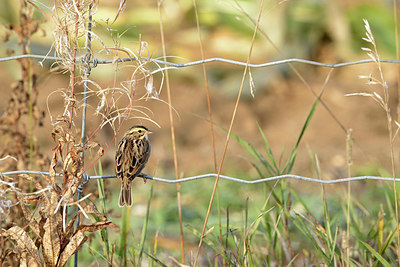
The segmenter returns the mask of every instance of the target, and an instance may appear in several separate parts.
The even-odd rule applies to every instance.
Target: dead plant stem
[[[351,194],[351,184],[349,181],[347,184],[347,213],[346,220],[347,226],[346,237],[346,241],[347,243],[345,248],[346,250],[346,266],[348,267],[350,264],[350,224]],[[347,132],[346,144],[347,168],[347,173],[348,177],[351,177],[352,157],[352,141],[353,143],[352,129],[349,129]]]
[[[210,200],[203,227],[200,239],[195,258],[194,265],[192,266],[197,266],[198,259],[204,235],[211,209],[213,201],[216,191],[222,169],[230,138],[238,107],[243,89],[244,83],[248,70],[251,56],[255,39],[260,21],[263,8],[262,9],[264,1],[261,0],[257,21],[255,26],[253,35],[250,46],[245,68],[243,74],[239,91],[237,97],[230,124],[226,138],[224,147],[216,178]]]
[[[213,122],[210,97],[208,81],[206,68],[206,64],[204,62],[202,65],[203,69],[203,73],[204,77],[206,94],[210,126],[210,132],[212,143],[214,168],[216,172],[217,170],[216,149],[215,144],[215,140]],[[197,31],[198,33],[200,50],[201,56],[201,60],[205,60],[204,50],[202,42],[199,19],[198,14],[196,0],[193,0],[193,5],[195,13]]]
[[[396,56],[396,60],[398,60],[400,59],[399,50],[399,44],[398,27],[398,23],[399,23],[398,19],[397,0],[393,0],[393,6],[395,33],[395,38]],[[397,121],[400,121],[400,65],[397,65],[397,89],[398,93],[397,104]]]
[[[381,86],[383,87],[384,101],[383,101],[387,119],[387,124],[389,136],[390,151],[391,165],[392,169],[393,185],[395,205],[396,226],[397,242],[397,250],[398,266],[400,266],[400,243],[399,222],[398,199],[396,183],[396,175],[395,164],[394,149],[393,130],[392,123],[393,125],[392,117],[390,113],[389,100],[389,94],[387,85],[385,81],[381,64],[379,57],[376,60],[380,76],[381,82]],[[378,55],[378,51],[375,42],[372,42],[374,49],[376,55]]]
[[[395,27],[395,34],[396,56],[396,60],[399,60],[400,57],[399,52],[399,40],[398,23],[399,23],[398,19],[397,0],[393,0],[393,7]],[[397,233],[398,249],[397,254],[397,258],[398,266],[400,266],[400,242],[399,225],[399,221],[397,205],[397,189],[395,185],[395,180],[394,183],[395,197],[396,205],[395,204],[396,209],[397,228],[396,229]],[[400,67],[398,64],[397,66],[397,89],[398,93],[397,104],[397,120],[400,121]],[[392,138],[391,141],[391,148],[393,156],[392,157],[392,166],[394,163],[394,159],[393,142]],[[393,168],[392,170],[393,174],[393,177],[395,177],[395,173]]]
[[[397,188],[396,183],[395,168],[394,149],[393,136],[392,123],[392,119],[390,113],[390,112],[387,107],[387,109],[388,129],[389,133],[390,143],[390,152],[392,169],[393,183],[394,196],[395,206],[396,224],[397,244],[397,250],[398,266],[400,266],[400,241],[399,224],[399,220],[398,201]]]
[[[216,149],[213,120],[209,87],[207,75],[206,65],[204,62],[202,65],[205,87],[206,95],[209,118],[210,130],[210,135],[212,143],[214,171],[217,172],[218,165],[217,167]],[[193,0],[193,4],[196,21],[196,25],[198,34],[201,57],[201,60],[205,60],[204,50],[200,28],[200,25],[196,0]],[[223,236],[222,232],[223,232],[222,228],[221,213],[219,202],[219,195],[217,190],[218,215],[219,231],[219,240],[223,248],[223,240],[222,236]],[[225,258],[222,259],[225,261]]]
[[[168,70],[166,67],[165,72],[165,78],[167,90],[168,105],[170,124],[171,135],[173,154],[174,166],[176,179],[179,179],[178,163],[176,145],[174,123],[172,104],[169,77]],[[182,218],[181,197],[181,184],[177,182],[177,193],[178,211],[179,215],[180,233],[181,257],[181,262],[183,265],[185,260],[184,255],[184,249],[183,226]],[[160,25],[160,29],[161,39],[163,54],[164,61],[168,60],[167,59],[166,47],[165,46],[164,32],[162,20],[161,5],[161,1],[159,0],[158,3],[158,9]]]
[[[70,119],[68,128],[71,130],[71,124],[72,126],[74,104],[75,90],[75,81],[76,63],[77,45],[78,47],[77,41],[78,37],[79,25],[79,15],[77,12],[76,16],[75,29],[74,43],[73,50],[73,54],[71,71],[70,86],[71,86],[70,103]],[[79,10],[79,1],[77,1],[77,7]]]
[[[78,43],[77,43],[79,27],[79,15],[80,14],[76,13],[75,20],[75,30],[74,34],[75,34],[74,38],[72,62],[70,79],[70,83],[71,89],[69,102],[70,106],[70,110],[68,128],[69,133],[71,136],[71,128],[73,120],[74,105],[75,105],[74,101],[75,95],[75,81],[76,63],[76,59],[77,49]],[[62,188],[64,193],[65,189],[67,182],[67,178],[65,174],[63,177],[63,183]],[[65,159],[69,153],[69,142],[67,142],[66,149],[66,154]],[[79,10],[79,6],[80,4],[79,0],[77,2],[77,10]]]

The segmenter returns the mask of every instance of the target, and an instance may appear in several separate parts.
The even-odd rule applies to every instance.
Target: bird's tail
[[[124,205],[128,206],[132,206],[131,188],[131,184],[129,181],[128,183],[122,182],[121,185],[121,189],[119,199],[119,207],[123,207]]]

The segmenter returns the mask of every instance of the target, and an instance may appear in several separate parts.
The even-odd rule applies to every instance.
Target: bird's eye
[[[141,133],[142,133],[142,130],[139,129],[138,132]]]

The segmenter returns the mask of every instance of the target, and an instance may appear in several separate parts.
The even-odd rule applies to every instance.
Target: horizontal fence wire
[[[332,68],[337,68],[355,65],[371,63],[376,63],[376,60],[372,59],[366,59],[362,60],[345,62],[333,64],[325,63],[309,60],[294,58],[290,58],[292,59],[287,59],[268,62],[263,63],[259,64],[253,64],[251,63],[247,65],[252,68],[260,68],[293,63],[299,63],[323,67]],[[248,63],[239,61],[222,58],[212,58],[184,63],[175,63],[152,58],[146,57],[140,57],[140,60],[161,64],[175,68],[180,68],[193,66],[208,63],[217,62],[226,63],[234,65],[244,66]],[[63,59],[59,57],[48,56],[38,55],[18,55],[14,56],[0,58],[0,62],[8,61],[25,58],[30,58],[46,60],[62,61]],[[126,58],[119,58],[115,60],[99,60],[95,59],[91,61],[86,62],[83,56],[80,63],[88,63],[93,64],[93,67],[95,67],[99,64],[111,64],[117,62],[124,62],[135,61],[138,59],[136,57]],[[384,59],[377,59],[382,63],[400,64],[400,60]]]
[[[287,175],[282,175],[251,180],[247,180],[228,176],[224,175],[220,175],[219,178],[225,180],[231,181],[244,184],[255,184],[272,181],[288,179],[301,180],[305,181],[318,183],[323,184],[334,184],[346,182],[350,182],[366,180],[393,181],[400,182],[400,178],[396,178],[375,176],[362,176],[342,178],[331,180],[325,180],[313,178],[290,174],[285,174]],[[208,173],[210,174],[205,174],[193,176],[177,179],[170,179],[155,177],[145,174],[141,174],[137,177],[139,177],[159,182],[175,184],[198,180],[208,178],[214,178],[218,175],[214,173]],[[50,174],[47,172],[35,171],[30,171],[26,170],[24,171],[18,171],[0,172],[0,176],[8,176],[12,175],[25,174],[44,175],[48,176]],[[100,176],[96,175],[92,176],[87,175],[85,179],[89,180],[92,179],[103,179],[116,178],[116,175],[104,175]],[[55,174],[58,176],[62,176],[62,174]]]

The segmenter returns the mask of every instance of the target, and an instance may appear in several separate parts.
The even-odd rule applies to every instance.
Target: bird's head
[[[136,139],[141,139],[145,138],[148,134],[152,133],[151,131],[144,126],[140,125],[136,125],[136,126],[131,127],[126,134],[126,136],[128,136],[132,137]]]

